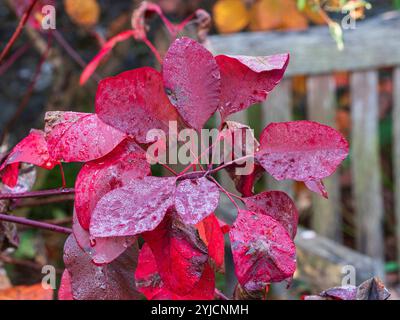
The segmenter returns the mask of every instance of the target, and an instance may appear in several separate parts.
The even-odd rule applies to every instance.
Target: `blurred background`
[[[400,0],[367,1],[313,0],[308,1],[294,0],[156,0],[171,21],[178,23],[201,7],[212,15],[212,27],[204,43],[214,54],[268,55],[288,51],[292,56],[286,77],[265,102],[236,115],[231,119],[249,124],[258,136],[267,123],[295,119],[309,119],[335,126],[350,141],[351,153],[338,172],[324,182],[331,197],[327,201],[312,194],[302,183],[274,182],[266,175],[257,183],[256,190],[277,189],[287,191],[296,202],[299,211],[301,228],[296,239],[298,250],[298,269],[290,290],[285,290],[286,284],[274,286],[269,294],[272,299],[297,299],[307,293],[317,293],[329,287],[341,285],[343,277],[353,266],[357,284],[375,275],[382,277],[396,300],[400,293],[400,34]],[[0,67],[0,155],[5,153],[30,132],[30,128],[43,128],[44,113],[51,110],[94,111],[94,99],[98,80],[131,69],[146,65],[158,66],[150,50],[143,44],[132,39],[119,43],[102,62],[93,77],[83,86],[79,86],[79,77],[84,67],[98,52],[107,39],[130,28],[132,12],[141,1],[115,0],[66,0],[51,1],[39,0],[39,7],[50,2],[56,6],[56,28],[51,38],[38,27],[35,19],[30,20]],[[12,225],[0,221],[0,299],[19,298],[48,298],[40,287],[42,265],[54,264],[60,276],[63,269],[62,252],[65,237],[59,234]],[[13,203],[13,214],[66,226],[70,226],[73,204],[71,195],[59,198],[27,199]],[[30,1],[26,0],[0,0],[0,49],[5,47]],[[59,170],[49,171],[27,168],[24,180],[36,190],[61,187]],[[160,18],[149,19],[150,29],[149,38],[162,55],[167,49],[170,41]],[[225,274],[218,277],[218,287],[229,295],[235,287],[231,258],[228,254]],[[73,186],[80,164],[64,164],[68,188]],[[228,221],[235,220],[228,200],[222,199],[218,214]],[[231,179],[223,174],[218,178],[230,191],[235,192]],[[6,192],[6,187],[0,184],[0,192]],[[160,168],[154,168],[156,174],[161,174]],[[34,9],[33,16],[41,12]]]

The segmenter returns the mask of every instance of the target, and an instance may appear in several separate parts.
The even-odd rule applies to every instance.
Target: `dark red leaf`
[[[196,224],[212,213],[217,208],[219,201],[219,196],[220,194],[219,189],[216,184],[204,177],[197,179],[187,179],[178,184],[175,195],[175,207],[183,222],[189,224]]]
[[[171,291],[178,295],[188,295],[199,282],[208,259],[207,248],[198,235],[195,228],[184,224],[169,214],[165,218],[161,224],[153,231],[144,233],[143,235],[145,242],[149,245],[157,263],[157,268],[163,282]]]
[[[157,269],[157,264],[153,254],[149,246],[145,243],[140,251],[138,265],[135,273],[136,285],[139,291],[143,293],[148,300],[210,300],[214,297],[215,281],[215,276],[211,267],[207,263],[204,269],[203,274],[199,282],[188,295],[180,296],[174,293],[167,288],[162,281]]]
[[[126,133],[131,135],[139,142],[143,143],[151,141],[146,141],[146,136],[149,130],[154,129],[161,129],[167,132],[169,121],[178,121],[178,115],[175,109],[171,104],[164,90],[161,74],[157,71],[149,67],[144,67],[121,73],[122,74],[102,80],[99,85],[96,96],[96,112],[101,120],[110,125]]]
[[[326,189],[322,180],[308,180],[310,181],[305,181],[305,184],[306,186],[309,190],[321,195],[322,196],[327,199],[328,199],[328,193]]]
[[[91,258],[93,263],[98,265],[107,264],[111,262],[122,254],[128,248],[133,245],[136,241],[136,237],[132,236],[128,237],[115,237],[95,238],[90,236],[89,232],[82,228],[79,222],[77,220],[75,212],[73,218],[73,233],[78,244]]]
[[[136,179],[126,186],[112,191],[106,194],[98,203],[91,217],[90,234],[95,237],[133,236],[146,231],[150,231],[157,227],[164,217],[167,211],[173,204],[173,196],[175,189],[176,178],[145,177],[143,180]]]
[[[293,240],[297,232],[298,216],[298,212],[293,201],[286,193],[279,191],[271,191],[269,192],[263,192],[259,194],[249,197],[243,199],[244,202],[248,210],[254,212],[258,214],[264,214],[270,216],[276,220],[287,230]]]
[[[200,237],[207,246],[209,256],[213,261],[217,270],[223,272],[224,270],[224,257],[225,251],[224,249],[225,245],[224,238],[224,234],[221,229],[220,223],[214,214],[211,214],[202,221],[197,225],[197,229]]]
[[[92,263],[90,256],[79,247],[73,235],[69,235],[64,247],[64,263],[70,275],[71,281],[72,293],[74,300],[129,300],[136,299],[139,297],[135,284],[134,273],[136,268],[138,256],[138,250],[137,243],[129,248],[121,255],[111,263],[103,266],[98,266]]]
[[[202,129],[207,120],[213,115],[218,107],[221,90],[220,79],[220,74],[217,63],[210,52],[197,42],[188,38],[184,37],[176,40],[170,47],[165,57],[163,67],[163,73],[164,83],[171,101],[176,107],[182,117],[188,125],[198,130]]]
[[[58,299],[61,300],[73,300],[72,290],[71,283],[71,278],[69,273],[67,269],[65,269],[62,275],[61,280],[60,287],[58,293]]]
[[[0,168],[0,171],[4,169],[5,166],[12,164],[24,162],[25,163],[29,163],[49,170],[59,163],[53,159],[49,153],[49,149],[45,139],[44,133],[42,131],[33,129],[30,134],[18,143],[13,149],[9,155]]]
[[[46,127],[45,125],[46,138],[49,148],[50,154],[52,158],[66,162],[85,162],[100,158],[112,151],[117,145],[125,139],[126,135],[101,121],[95,114],[72,112],[47,112],[45,117]]]
[[[75,185],[75,208],[78,219],[84,229],[89,230],[90,220],[91,215],[98,201],[108,192],[126,185],[132,180],[145,177],[150,174],[150,166],[146,159],[145,151],[131,139],[126,139],[112,151],[102,158],[86,163],[82,168],[77,177]]]
[[[236,274],[241,285],[248,291],[252,291],[263,290],[271,282],[279,282],[292,276],[296,268],[296,262],[295,257],[296,251],[295,246],[287,231],[283,228],[279,222],[267,215],[241,210],[236,220],[229,233],[234,261]]]
[[[128,30],[122,32],[111,38],[104,44],[99,52],[90,62],[85,68],[80,77],[80,85],[84,85],[87,81],[95,71],[103,58],[120,42],[124,41],[132,37],[136,37],[136,32],[133,30]]]
[[[245,109],[254,104],[265,100],[268,94],[281,80],[288,64],[289,58],[289,54],[281,54],[263,57],[233,56],[220,55],[215,58],[220,69],[221,77],[221,98],[219,108],[223,121],[229,115]]]
[[[278,180],[291,179],[299,181],[319,180],[331,175],[339,165],[347,156],[349,148],[348,142],[345,139],[339,132],[332,128],[312,121],[293,121],[295,122],[272,123],[263,130],[260,140],[261,145],[260,150],[256,153],[256,157],[265,170]]]

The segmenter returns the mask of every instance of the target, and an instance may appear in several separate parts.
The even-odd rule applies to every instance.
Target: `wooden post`
[[[400,67],[397,67],[394,71],[393,77],[394,83],[393,89],[394,91],[394,95],[393,114],[392,118],[393,124],[393,159],[395,191],[395,196],[394,194],[395,202],[396,223],[397,245],[397,259],[400,266]]]
[[[321,235],[338,242],[342,242],[342,222],[340,210],[340,194],[339,175],[337,172],[323,181],[330,196],[328,200],[313,192],[312,199],[313,214],[312,217],[312,228]],[[308,116],[309,120],[316,121],[330,126],[335,128],[336,106],[336,89],[335,80],[332,75],[325,75],[321,76],[312,76],[307,79],[307,98]]]
[[[352,149],[351,160],[353,183],[354,200],[356,212],[357,246],[360,251],[369,255],[383,262],[384,260],[384,242],[382,221],[383,217],[383,208],[380,159],[379,153],[378,130],[379,119],[378,110],[378,71],[365,71],[363,72],[355,72],[351,77],[352,111],[352,138],[351,145]]]
[[[262,106],[262,117],[263,129],[269,124],[273,122],[279,122],[290,121],[292,118],[292,84],[291,79],[284,79],[277,86],[270,94],[267,99]],[[288,180],[289,181],[277,181],[272,177],[268,175],[267,184],[267,188],[270,190],[280,190],[285,192],[291,196],[293,195],[293,182]]]

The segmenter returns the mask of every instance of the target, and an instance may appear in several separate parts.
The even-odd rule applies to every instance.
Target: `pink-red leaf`
[[[210,300],[214,297],[215,281],[215,276],[211,267],[207,263],[204,269],[202,276],[197,285],[187,295],[181,296],[174,293],[163,283],[157,269],[157,264],[153,254],[149,246],[145,243],[140,251],[138,265],[135,273],[136,285],[139,291],[143,293],[148,300]]]
[[[143,234],[144,240],[150,247],[154,255],[157,264],[157,268],[163,282],[171,291],[178,295],[187,295],[199,283],[208,259],[207,248],[198,235],[195,228],[184,224],[173,217],[173,213],[168,214],[160,225],[154,230]]]
[[[0,168],[0,171],[4,169],[5,166],[12,164],[19,163],[23,162],[32,164],[49,170],[59,163],[53,159],[49,153],[49,149],[45,139],[44,133],[42,131],[33,129],[30,134],[18,143],[13,149],[9,155]]]
[[[107,155],[99,159],[86,163],[82,168],[77,177],[75,185],[75,209],[79,222],[84,229],[89,230],[90,220],[91,215],[98,201],[107,193],[112,190],[125,186],[132,180],[145,177],[150,174],[150,166],[146,159],[145,151],[138,146],[132,139],[126,139]]]
[[[178,184],[175,195],[175,207],[183,222],[189,224],[196,224],[212,213],[218,207],[220,193],[217,185],[206,178],[203,177],[198,179],[187,179]]]
[[[101,120],[110,125],[124,132],[133,136],[138,142],[145,143],[151,141],[146,141],[146,136],[149,130],[154,129],[161,129],[167,132],[168,130],[169,121],[178,121],[178,115],[175,109],[171,104],[164,90],[161,74],[157,71],[149,67],[144,67],[121,73],[122,74],[102,80],[99,85],[96,96],[96,112]]]
[[[224,234],[218,220],[214,214],[211,214],[202,221],[196,226],[200,237],[207,246],[209,256],[214,263],[217,270],[223,272],[224,270],[224,259],[225,249]]]
[[[164,217],[167,211],[173,204],[173,196],[175,188],[176,178],[146,177],[142,180],[136,179],[126,186],[112,191],[106,194],[97,204],[91,218],[90,229],[90,234],[95,237],[133,236],[146,231],[150,231],[157,227]]]
[[[58,293],[58,299],[61,300],[73,300],[72,290],[71,283],[71,278],[69,273],[67,269],[65,269],[62,275],[61,280],[60,287]]]
[[[289,58],[289,54],[281,54],[277,55],[261,57],[237,56],[232,56],[220,55],[215,58],[220,69],[221,77],[221,97],[219,110],[223,119],[232,114],[245,109],[254,104],[265,100],[268,94],[281,80],[288,64]]]
[[[236,274],[241,285],[248,291],[264,290],[268,283],[273,282],[279,282],[292,276],[296,268],[295,256],[296,252],[295,246],[290,236],[281,224],[271,217],[267,215],[241,210],[234,224],[229,233],[234,261]]]
[[[180,114],[187,124],[198,130],[202,129],[207,120],[212,116],[218,107],[221,90],[220,79],[220,74],[217,63],[210,52],[197,42],[191,39],[185,37],[176,40],[170,47],[165,57],[163,67],[163,72],[164,84],[171,100],[178,110]]]
[[[286,193],[279,191],[271,191],[269,192],[263,192],[259,194],[249,197],[243,199],[244,202],[248,210],[254,212],[258,214],[264,214],[272,217],[280,223],[287,230],[293,240],[297,232],[298,216],[298,212],[293,201],[291,199]]]
[[[348,153],[349,147],[348,143],[345,139],[339,132],[332,128],[312,121],[293,121],[295,122],[272,123],[263,130],[260,140],[260,150],[256,153],[256,157],[265,170],[278,180],[291,179],[299,181],[319,180],[331,175],[346,157]]]
[[[66,162],[85,162],[100,158],[112,151],[117,145],[125,139],[126,135],[101,121],[95,114],[72,112],[47,112],[45,118],[46,125],[45,129],[47,142],[49,147],[50,154],[52,158]]]
[[[81,249],[85,251],[91,258],[93,263],[98,265],[107,264],[111,262],[117,258],[128,248],[133,245],[136,241],[136,237],[132,236],[128,237],[115,237],[95,238],[90,236],[89,232],[82,228],[79,222],[77,220],[75,212],[73,218],[73,233],[77,242]]]
[[[136,244],[127,249],[126,251],[111,263],[103,266],[98,266],[92,263],[90,256],[79,247],[73,235],[69,235],[64,247],[64,262],[70,276],[71,282],[72,293],[74,300],[130,300],[138,298],[138,293],[135,285],[134,272],[136,268],[138,256],[138,248]]]
[[[324,198],[328,199],[328,193],[322,180],[308,180],[310,181],[305,181],[305,184],[308,189],[324,197]]]
[[[122,32],[111,38],[104,44],[99,52],[90,62],[85,68],[81,75],[80,80],[80,85],[85,84],[95,71],[103,58],[120,42],[127,40],[131,37],[135,37],[136,33],[134,30],[128,30]]]
[[[5,166],[1,175],[2,181],[5,185],[11,188],[13,188],[17,185],[18,181],[19,171],[19,163],[17,162],[18,163],[14,163]]]

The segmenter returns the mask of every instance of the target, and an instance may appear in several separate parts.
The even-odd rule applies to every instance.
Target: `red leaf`
[[[234,261],[236,274],[241,285],[248,291],[264,290],[268,283],[281,281],[292,276],[296,268],[295,255],[296,251],[295,246],[287,231],[274,219],[268,215],[258,214],[248,211],[241,210],[236,220],[229,233]]]
[[[217,63],[211,53],[200,44],[193,40],[185,37],[176,40],[170,47],[165,57],[163,67],[163,72],[164,84],[171,100],[186,123],[197,130],[202,129],[207,120],[212,116],[218,107],[221,90],[220,79],[220,74]]]
[[[12,164],[19,163],[23,162],[32,164],[49,170],[59,163],[50,156],[48,146],[45,139],[43,131],[32,129],[30,134],[18,143],[13,149],[9,155],[0,168],[0,171],[4,169],[5,166]]]
[[[202,275],[208,259],[206,247],[199,237],[196,231],[193,227],[184,224],[168,214],[161,224],[153,231],[144,233],[143,237],[145,241],[150,247],[155,257],[159,273],[164,284],[177,295],[187,295],[198,284]]]
[[[95,114],[72,112],[47,112],[45,117],[46,127],[45,125],[46,139],[49,147],[50,155],[55,159],[67,162],[85,162],[102,157],[110,152],[125,138],[125,134],[102,122]]]
[[[281,80],[288,64],[289,58],[289,54],[282,54],[270,56],[260,57],[238,56],[232,56],[220,55],[215,58],[219,66],[221,75],[221,99],[219,109],[223,120],[229,115],[245,109],[254,104],[265,100],[268,94]]]
[[[78,221],[74,212],[73,219],[73,233],[77,242],[81,249],[85,251],[91,258],[93,263],[98,265],[107,264],[111,262],[121,255],[128,248],[133,245],[136,241],[136,237],[132,236],[128,237],[116,237],[94,238],[90,236],[89,232],[83,229]]]
[[[223,272],[224,270],[224,257],[225,251],[224,249],[225,245],[224,238],[224,234],[221,229],[220,223],[214,214],[207,217],[197,225],[197,229],[200,237],[207,246],[209,256],[214,262],[217,270]]]
[[[13,188],[17,185],[19,173],[19,163],[12,163],[12,164],[5,166],[5,167],[2,173],[2,180],[3,184],[7,185],[8,187]]]
[[[248,210],[253,212],[257,214],[262,214],[270,216],[276,220],[287,230],[293,240],[297,232],[298,216],[298,212],[293,201],[291,199],[286,193],[279,191],[271,191],[269,192],[263,192],[259,194],[249,197],[243,199],[244,202]]]
[[[138,146],[132,139],[126,139],[107,155],[99,159],[86,163],[78,174],[75,185],[75,208],[78,219],[84,229],[89,230],[90,220],[91,215],[97,203],[105,194],[114,189],[127,185],[131,180],[145,177],[150,174],[150,166],[146,159],[145,151]]]
[[[65,269],[62,275],[61,280],[60,287],[58,293],[58,299],[61,300],[73,300],[72,290],[71,283],[71,278],[69,273],[67,269]]]
[[[136,289],[134,277],[134,272],[136,268],[138,255],[138,248],[136,244],[127,249],[124,254],[121,255],[111,263],[103,266],[97,266],[91,262],[90,256],[83,251],[78,245],[73,235],[69,235],[64,247],[64,263],[70,275],[73,298],[76,300],[130,300],[138,298],[138,293]]]
[[[196,224],[212,213],[218,207],[220,193],[217,185],[204,177],[197,179],[187,179],[178,184],[175,195],[175,207],[183,222],[187,224]]]
[[[131,236],[139,234],[146,231],[150,231],[157,227],[164,217],[168,208],[173,205],[173,195],[175,188],[176,178],[145,177],[143,180],[136,179],[126,186],[112,191],[106,194],[98,203],[91,217],[90,234],[95,237]]]
[[[178,121],[178,115],[175,109],[171,104],[164,90],[161,74],[157,71],[149,67],[145,67],[121,73],[122,74],[102,80],[99,85],[96,96],[96,112],[101,120],[114,127],[126,133],[131,135],[139,142],[143,143],[151,141],[146,141],[146,136],[149,130],[154,129],[161,129],[167,132],[169,121]]]
[[[339,132],[332,128],[312,121],[293,121],[295,122],[272,123],[263,130],[260,141],[261,145],[260,150],[256,153],[256,157],[265,170],[278,180],[293,179],[298,181],[319,180],[331,175],[346,157],[348,153],[349,147],[348,143]]]
[[[122,32],[111,38],[104,44],[99,52],[90,62],[85,68],[81,75],[80,80],[80,85],[84,85],[87,81],[92,75],[95,71],[103,58],[120,42],[127,40],[131,37],[135,37],[136,33],[134,30],[128,30]]]
[[[327,199],[328,199],[328,193],[326,189],[322,180],[308,180],[310,181],[305,181],[305,184],[308,189],[322,196]]]
[[[198,284],[194,287],[192,291],[186,295],[182,296],[175,294],[166,287],[162,281],[158,272],[155,258],[149,246],[145,242],[140,252],[138,265],[135,274],[136,283],[138,290],[144,294],[148,300],[209,300],[213,299],[215,286],[215,276],[211,267],[207,263],[204,269],[202,276]]]

